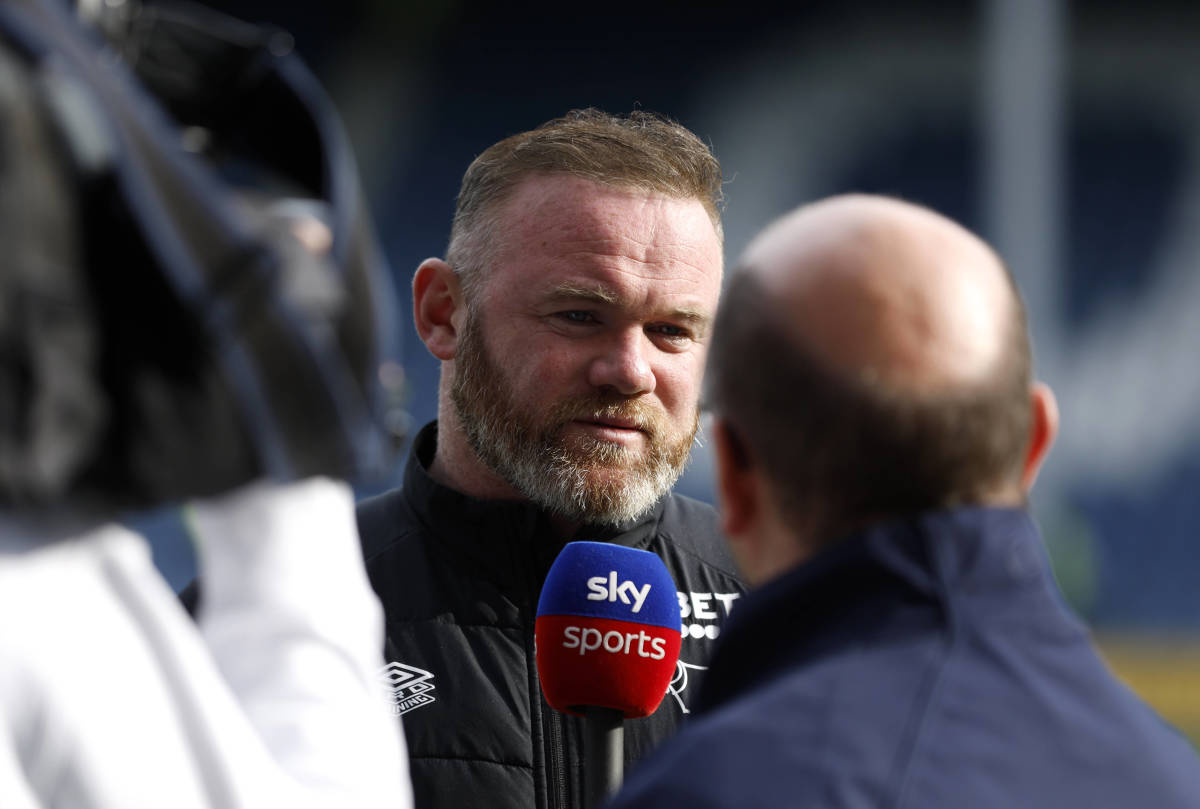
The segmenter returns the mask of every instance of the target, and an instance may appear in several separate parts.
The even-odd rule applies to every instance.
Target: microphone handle
[[[619,710],[600,707],[587,706],[583,710],[585,718],[585,754],[584,769],[585,805],[587,809],[599,809],[607,798],[619,788],[623,779],[623,768],[624,752],[623,713]]]

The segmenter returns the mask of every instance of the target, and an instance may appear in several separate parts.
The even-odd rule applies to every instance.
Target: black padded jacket
[[[539,592],[549,568],[564,543],[552,534],[544,512],[524,502],[475,500],[434,482],[425,471],[436,445],[436,424],[430,424],[417,438],[402,487],[362,502],[358,514],[368,573],[387,615],[386,672],[407,737],[417,809],[487,807],[491,809],[561,809],[583,806],[582,720],[551,710],[541,695],[534,659],[534,626]],[[653,716],[625,722],[626,769],[670,735],[689,710],[716,636],[743,588],[718,531],[712,507],[678,495],[668,495],[647,516],[621,529],[585,530],[573,539],[609,541],[654,552],[663,559],[677,586],[683,619],[683,644],[672,687]]]

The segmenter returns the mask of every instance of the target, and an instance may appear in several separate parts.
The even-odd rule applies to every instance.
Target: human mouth
[[[571,423],[590,435],[601,440],[627,445],[639,442],[648,436],[645,430],[636,420],[618,417],[578,418]]]

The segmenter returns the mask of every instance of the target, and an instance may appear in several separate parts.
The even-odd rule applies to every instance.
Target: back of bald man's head
[[[763,465],[783,507],[832,531],[873,519],[968,503],[988,504],[1021,498],[1019,481],[1030,424],[1031,356],[1024,309],[1007,268],[985,243],[958,224],[926,208],[886,197],[847,194],[805,206],[777,220],[752,241],[730,278],[714,331],[706,378],[707,403],[743,443],[747,462]]]

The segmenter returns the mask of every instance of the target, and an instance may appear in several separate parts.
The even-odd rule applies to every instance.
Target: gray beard
[[[543,415],[516,404],[500,369],[487,353],[476,314],[468,314],[456,355],[451,398],[469,446],[489,469],[535,504],[570,521],[615,526],[642,517],[670,490],[685,468],[698,424],[698,414],[685,435],[675,435],[665,414],[635,398],[610,394],[556,403]],[[649,436],[644,454],[616,444],[587,437],[567,438],[564,430],[572,419],[614,417],[634,417]]]

